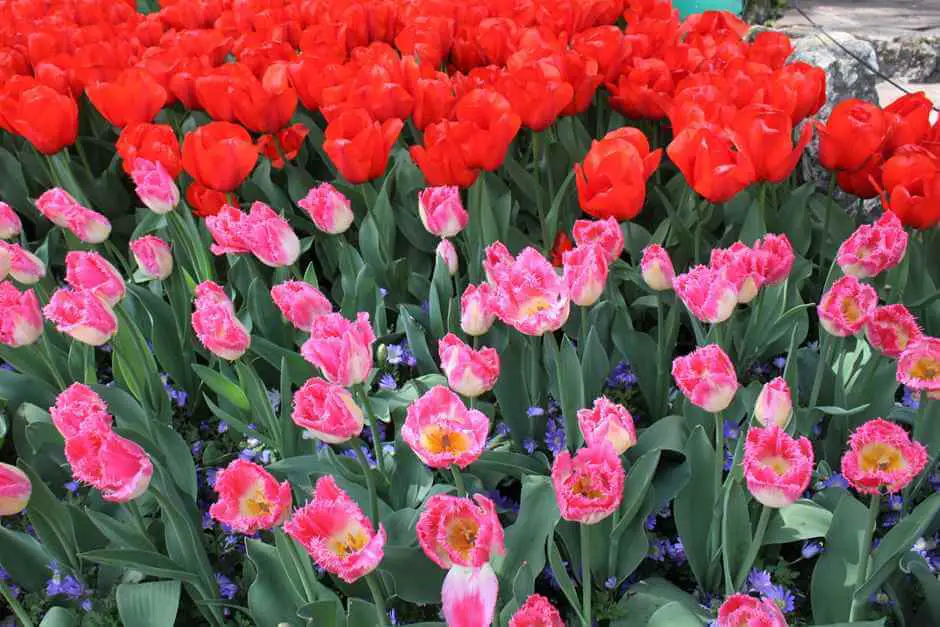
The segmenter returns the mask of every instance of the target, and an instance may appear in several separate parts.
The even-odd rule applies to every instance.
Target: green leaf
[[[706,589],[710,589],[708,575],[711,558],[709,547],[710,528],[718,490],[716,482],[714,467],[715,452],[702,426],[698,425],[692,432],[686,446],[686,453],[691,469],[691,479],[674,501],[674,515],[678,534],[682,537],[685,550],[691,568],[699,584]]]
[[[496,398],[502,418],[510,427],[510,435],[517,446],[521,447],[523,440],[532,435],[532,423],[527,414],[527,410],[530,405],[531,392],[527,387],[524,375],[524,362],[525,340],[518,334],[514,333],[509,335],[509,342],[505,348],[500,354],[501,372],[493,391]]]
[[[8,529],[0,525],[0,564],[9,574],[12,580],[32,592],[38,592],[44,589],[49,574],[48,565],[53,559],[44,546],[28,534]]]
[[[834,511],[832,522],[825,540],[826,549],[818,559],[811,579],[811,597],[814,620],[818,623],[837,621],[849,616],[854,585],[861,559],[862,543],[868,519],[867,508],[850,494],[845,493]]]
[[[326,601],[317,601],[303,606],[297,612],[297,617],[310,621],[318,627],[343,627],[345,623],[344,609],[338,600],[328,600]]]
[[[184,570],[174,561],[162,554],[154,552],[135,549],[101,549],[82,553],[79,557],[92,562],[131,570],[135,570],[154,577],[179,580],[193,584],[198,578],[195,574]]]
[[[376,623],[376,609],[375,605],[361,599],[351,597],[348,601],[346,627],[375,627]]]
[[[32,486],[29,505],[26,511],[28,518],[48,551],[61,563],[77,571],[78,566],[76,537],[71,517],[64,504],[55,497],[41,477],[21,459],[18,465],[28,476]]]
[[[422,373],[431,373],[438,372],[436,361],[434,360],[428,347],[426,331],[408,311],[403,305],[400,309],[400,320],[405,328],[409,348],[415,357],[417,362],[418,370]]]
[[[90,508],[86,508],[85,513],[91,521],[105,537],[118,547],[135,549],[144,551],[155,552],[155,548],[148,538],[142,535],[136,528]]]
[[[295,619],[298,609],[305,601],[296,594],[283,566],[277,549],[258,540],[246,539],[248,557],[255,568],[256,576],[248,591],[248,605],[257,625],[276,625],[282,623],[291,624]]]
[[[671,601],[659,608],[649,619],[646,627],[700,627],[705,623],[702,619],[680,602],[676,601]]]
[[[395,443],[395,457],[396,463],[394,475],[389,494],[392,506],[397,510],[415,507],[427,497],[434,481],[433,475],[426,465],[421,462],[407,444],[399,438]]]
[[[422,605],[440,603],[441,588],[446,571],[428,559],[419,546],[387,546],[379,569],[390,576],[385,578],[386,583],[391,585],[396,595],[407,602]]]
[[[65,608],[56,606],[49,609],[40,622],[38,627],[77,627],[81,622],[76,618],[74,614]]]
[[[589,331],[582,355],[582,373],[584,389],[584,398],[588,400],[598,398],[604,386],[606,378],[610,371],[610,364],[608,356],[600,340],[596,326]]]
[[[584,619],[579,607],[579,598],[574,585],[569,575],[561,557],[556,541],[553,536],[549,536],[547,540],[547,547],[549,563],[556,580],[566,599],[567,599],[579,621]]]
[[[623,356],[630,361],[637,375],[637,382],[644,397],[651,406],[656,403],[658,392],[657,386],[658,378],[658,372],[656,363],[657,347],[656,341],[648,335],[637,331],[626,329],[615,323],[612,329],[612,338],[614,345]]]
[[[610,622],[612,627],[631,627],[635,625],[647,625],[654,614],[670,603],[677,602],[693,613],[699,611],[697,601],[690,595],[666,580],[658,577],[654,577],[640,582],[631,587],[621,599],[617,606],[624,617]]]
[[[567,421],[566,430],[569,450],[574,451],[580,446],[582,439],[577,421],[577,411],[585,406],[584,385],[580,364],[575,347],[569,338],[565,337],[561,344],[556,363],[556,368],[558,379],[558,397],[562,412]]]
[[[536,457],[515,452],[487,450],[483,452],[480,458],[473,463],[473,469],[481,471],[485,470],[520,478],[526,475],[545,475],[550,472],[550,468]]]
[[[652,482],[661,454],[660,450],[652,450],[639,458],[630,469],[624,485],[624,497],[620,508],[621,514],[620,521],[611,534],[611,539],[618,538],[626,528],[627,524],[635,517],[644,501],[645,496]]]
[[[275,368],[280,369],[282,361],[286,361],[291,380],[297,385],[301,385],[316,374],[316,369],[295,350],[281,347],[258,335],[253,335],[251,339],[250,351],[262,358]]]
[[[752,532],[748,506],[748,494],[742,481],[732,479],[726,487],[727,491],[722,506],[722,528],[721,549],[729,568],[729,576],[733,579],[741,569],[746,555],[752,543]]]
[[[126,583],[117,586],[116,598],[119,615],[124,624],[142,627],[174,627],[180,599],[181,587],[179,581],[160,581],[134,584]]]
[[[833,416],[850,416],[864,411],[870,407],[870,402],[850,409],[848,409],[832,406],[817,406],[815,409],[825,414]]]
[[[264,426],[269,437],[277,438],[279,430],[277,418],[274,413],[264,383],[252,367],[239,360],[235,365],[235,369],[238,375],[240,386],[245,392],[249,401],[251,414],[257,418],[259,423]]]
[[[825,536],[830,528],[833,516],[830,511],[810,500],[801,499],[788,506],[777,510],[777,515],[771,517],[763,541],[763,545],[780,544]]]

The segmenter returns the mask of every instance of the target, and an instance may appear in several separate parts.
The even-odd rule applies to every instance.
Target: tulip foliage
[[[0,512],[0,615],[23,625],[249,625],[652,626],[939,625],[940,413],[940,130],[922,93],[883,106],[854,99],[827,103],[825,72],[791,57],[790,39],[718,11],[681,18],[668,0],[433,0],[165,0],[13,1],[0,4]]]

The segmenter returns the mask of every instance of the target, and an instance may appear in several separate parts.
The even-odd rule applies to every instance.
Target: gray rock
[[[876,51],[882,73],[889,77],[912,82],[919,82],[928,81],[934,78],[938,70],[938,46],[940,46],[940,38],[935,36],[921,37],[899,37],[889,38],[873,38],[869,39]]]

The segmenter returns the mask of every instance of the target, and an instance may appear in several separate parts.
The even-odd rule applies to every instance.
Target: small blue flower
[[[1,364],[0,362],[0,369],[7,371],[14,372],[15,372],[15,368],[10,364],[6,362],[2,362]]]
[[[723,470],[727,472],[730,471],[734,462],[734,457],[730,451],[726,447],[724,450],[724,455]]]
[[[85,613],[90,612],[93,608],[93,603],[91,599],[86,598],[80,603],[80,607]]]
[[[279,391],[271,389],[266,390],[266,395],[273,411],[277,413],[280,407],[281,396]]]
[[[765,596],[775,602],[785,614],[793,611],[795,607],[795,598],[791,591],[780,585],[773,585],[766,591]]]
[[[388,292],[389,291],[385,288],[381,287],[379,289],[380,296],[383,298],[385,298],[387,296]]]
[[[644,525],[647,530],[651,530],[655,529],[657,522],[657,518],[655,514],[650,514],[646,519]]]
[[[669,558],[678,565],[684,564],[687,560],[683,544],[681,538],[677,538],[676,542],[671,544],[667,544],[666,551]]]
[[[238,592],[239,587],[227,577],[221,573],[215,573],[215,578],[218,584],[220,597],[227,600],[233,599]]]
[[[786,357],[782,356],[778,356],[771,361],[774,367],[780,370],[785,369],[787,361]]]
[[[887,607],[893,605],[893,601],[891,599],[889,595],[882,591],[877,592],[873,593],[869,596],[869,601],[875,604]]]
[[[389,610],[388,615],[389,621],[391,625],[398,625],[399,623],[398,622],[396,610],[393,608]]]
[[[648,556],[653,560],[661,562],[665,560],[669,544],[668,540],[664,538],[654,538],[650,544]]]
[[[403,349],[402,345],[394,344],[386,346],[386,362],[392,365],[399,365],[402,361]]]
[[[604,587],[608,590],[614,590],[617,586],[617,578],[612,576],[607,578],[604,583]]]
[[[527,416],[531,418],[542,416],[545,414],[545,410],[541,407],[537,406],[530,406],[527,410]]]
[[[522,445],[526,452],[531,455],[537,449],[537,444],[535,440],[531,438],[524,438]]]
[[[10,577],[8,573],[4,568],[0,567],[0,582],[8,580]]]
[[[204,442],[200,440],[196,440],[191,446],[191,453],[194,457],[198,457],[202,453],[204,446]]]
[[[840,487],[847,490],[849,485],[844,476],[839,473],[832,473],[829,477],[818,482],[818,489],[823,489],[831,487]]]
[[[752,569],[748,575],[747,584],[749,589],[767,597],[773,585],[770,573],[765,570]]]
[[[636,385],[637,379],[632,369],[632,366],[629,361],[620,361],[614,368],[607,377],[606,386],[613,389],[619,389],[626,390]]]
[[[386,390],[395,390],[397,387],[397,383],[394,376],[388,373],[386,373],[380,377],[378,384],[379,388]]]
[[[266,465],[270,463],[272,459],[272,452],[268,449],[263,449],[260,454],[259,458],[262,464]]]
[[[725,419],[723,425],[723,432],[726,439],[736,440],[738,438],[740,431],[739,425],[735,421],[731,420]]]
[[[215,526],[214,520],[211,516],[208,511],[204,511],[202,515],[201,523],[202,529],[206,530],[210,529]]]
[[[248,461],[252,461],[258,453],[251,448],[245,448],[240,451],[238,457],[243,460]]]
[[[493,501],[497,508],[513,512],[519,512],[520,504],[509,497],[504,495],[499,490],[493,490],[485,492],[485,495]]]
[[[550,419],[546,426],[546,431],[545,440],[546,446],[554,455],[558,455],[566,446],[566,433],[564,423],[560,420]]]
[[[229,427],[228,423],[223,420],[221,420],[218,425],[217,428],[217,433],[222,434],[226,433],[229,429]]]
[[[801,554],[804,559],[810,559],[823,551],[823,544],[818,541],[806,541],[801,550]]]
[[[906,386],[904,388],[901,404],[905,407],[913,409],[918,409],[920,404],[920,393]]]
[[[69,481],[64,484],[65,489],[69,492],[73,494],[77,492],[80,486],[79,482],[75,481]]]
[[[496,435],[501,436],[506,436],[510,434],[510,428],[508,424],[502,422],[496,425],[495,431]]]

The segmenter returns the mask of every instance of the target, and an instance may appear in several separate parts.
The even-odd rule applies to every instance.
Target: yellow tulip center
[[[468,450],[471,444],[470,439],[466,434],[443,426],[436,425],[432,425],[425,428],[421,434],[421,442],[423,447],[432,454],[460,454]]]
[[[844,318],[850,323],[855,323],[861,318],[862,313],[855,300],[851,298],[846,298],[841,301],[840,308]]]
[[[897,448],[888,444],[881,442],[874,442],[863,447],[860,452],[860,467],[864,470],[869,472],[880,471],[892,472],[900,469],[904,467],[906,463],[901,451]]]
[[[604,493],[593,486],[590,477],[586,476],[581,476],[576,481],[572,487],[572,493],[591,499],[601,498]]]
[[[242,515],[248,517],[258,517],[270,514],[273,508],[272,504],[266,497],[262,486],[260,482],[248,490],[241,499],[239,506]]]
[[[910,374],[912,377],[924,380],[933,380],[940,377],[940,362],[935,358],[931,356],[924,356],[917,360],[910,370]]]
[[[790,463],[784,458],[780,456],[770,456],[762,460],[762,463],[766,466],[771,468],[778,476],[784,476],[790,467]]]
[[[363,528],[357,524],[353,524],[342,532],[331,538],[329,542],[329,549],[340,558],[344,558],[350,555],[358,552],[364,548],[368,542],[368,536]]]
[[[536,297],[531,299],[521,306],[520,310],[523,317],[529,317],[551,308],[551,303],[546,299],[542,297]]]
[[[461,517],[453,520],[449,524],[447,530],[447,543],[462,555],[465,556],[472,550],[475,544],[479,530],[479,524],[472,518]]]

